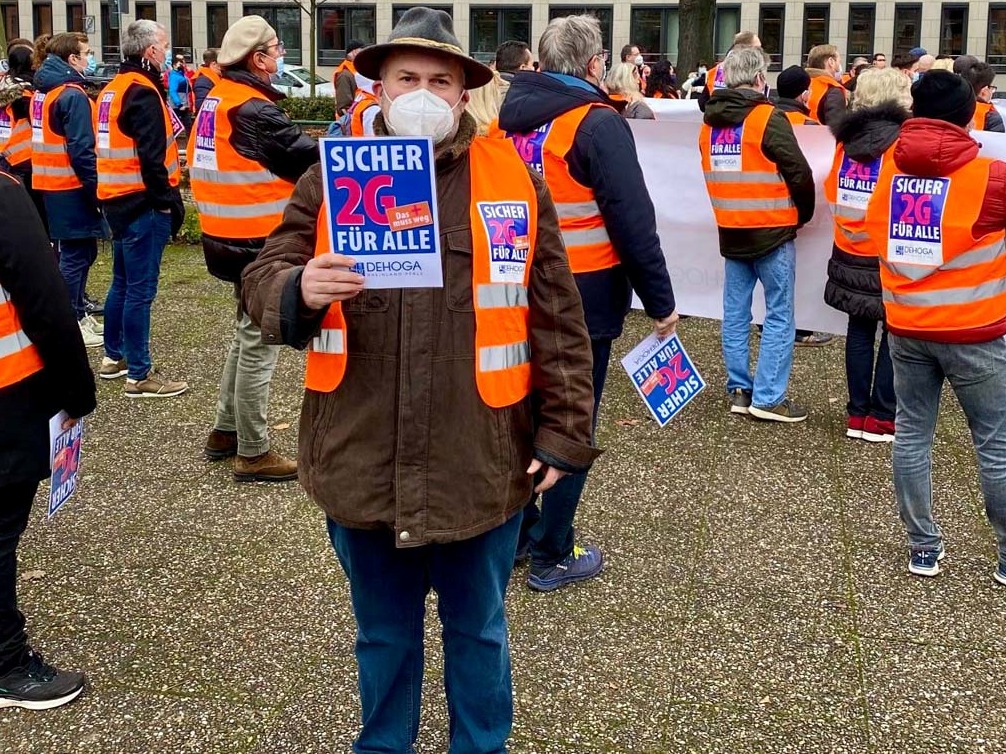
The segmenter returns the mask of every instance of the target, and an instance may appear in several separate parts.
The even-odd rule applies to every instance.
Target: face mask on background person
[[[912,73],[912,81],[913,83],[919,81],[922,75],[920,72],[916,71]]]
[[[700,75],[704,75],[708,73],[706,66],[700,66],[698,70],[698,74]]]
[[[165,57],[164,61],[162,65],[162,70],[166,71],[170,71],[172,68],[173,53],[170,49],[165,52]]]
[[[91,75],[95,73],[97,65],[93,52],[89,52],[87,56],[87,65],[84,71],[84,75]]]
[[[275,61],[277,66],[276,75],[279,76],[283,75],[285,68],[285,63],[284,56],[281,56],[275,59]]]
[[[634,60],[635,66],[640,67],[644,65],[644,59],[642,55],[637,55]]]
[[[393,101],[389,97],[390,107],[386,121],[389,128],[396,136],[430,136],[436,145],[451,137],[456,129],[454,111],[464,98],[463,94],[454,106],[449,105],[446,101],[424,88],[398,95]],[[382,96],[387,97],[386,93],[382,92]]]

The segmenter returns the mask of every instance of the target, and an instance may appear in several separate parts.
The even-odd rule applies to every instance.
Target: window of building
[[[676,63],[678,51],[679,21],[677,6],[658,7],[636,7],[631,10],[630,37],[633,43],[650,54],[657,53],[660,58],[664,58]],[[710,66],[716,61],[701,61]]]
[[[1006,6],[991,6],[989,11],[988,39],[986,61],[999,72],[1006,72]]]
[[[785,5],[761,5],[759,9],[759,18],[758,35],[762,43],[763,50],[769,55],[771,60],[770,69],[776,71],[782,70],[785,22]]]
[[[261,15],[276,31],[277,35],[286,47],[285,63],[298,65],[302,64],[301,8],[297,5],[292,3],[288,5],[272,5],[244,4],[243,9],[243,15]]]
[[[893,55],[906,54],[912,49],[920,46],[921,39],[922,7],[918,5],[900,5],[895,5],[894,24],[894,42]]]
[[[968,5],[943,5],[941,16],[939,54],[956,56],[966,54],[968,11]]]
[[[222,44],[224,35],[229,25],[228,9],[226,4],[209,4],[207,7],[207,45],[211,48],[219,48]]]
[[[84,7],[82,3],[67,3],[66,7],[67,17],[67,32],[84,32]]]
[[[393,8],[393,26],[397,25],[401,19],[402,16],[411,8],[416,6],[410,5],[395,5]],[[428,7],[434,10],[444,11],[453,18],[453,5],[427,5],[423,7]]]
[[[852,61],[855,57],[864,57],[868,60],[872,60],[875,33],[876,5],[850,5],[847,58],[847,67],[851,65]]]
[[[0,12],[3,20],[5,33],[8,40],[20,37],[19,12],[17,3],[2,3],[0,6]]]
[[[103,42],[101,58],[104,62],[120,60],[119,14],[116,6],[103,2],[100,7],[100,16]]]
[[[470,26],[470,54],[479,61],[488,62],[495,59],[496,50],[501,43],[508,40],[522,41],[530,45],[531,17],[531,8],[497,7],[485,7],[478,6],[470,8],[471,21]]]
[[[560,17],[587,14],[595,16],[600,22],[603,47],[609,51],[613,50],[612,34],[613,10],[611,6],[561,5],[549,5],[549,20]],[[613,51],[611,60],[618,60],[618,51]],[[649,51],[641,50],[644,54]]]
[[[715,16],[714,28],[715,50],[718,57],[724,57],[733,45],[733,38],[740,30],[740,15],[741,11],[739,6],[732,7],[728,6],[717,6]]]
[[[170,36],[175,54],[183,54],[190,65],[192,61],[193,49],[192,34],[192,11],[190,3],[176,3],[171,6],[171,27]]]
[[[146,19],[156,21],[156,7],[155,3],[137,2],[135,10],[135,20]]]
[[[33,33],[34,37],[44,34],[53,34],[52,15],[52,8],[51,4],[35,4],[33,7]]]
[[[317,31],[318,35],[318,65],[336,65],[344,60],[348,41],[358,40],[368,44],[374,43],[376,36],[376,6],[327,6],[318,7]]]
[[[805,62],[810,49],[816,46],[829,43],[830,5],[806,5],[804,9],[802,54]]]

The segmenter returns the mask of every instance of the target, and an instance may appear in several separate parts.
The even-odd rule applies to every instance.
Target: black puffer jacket
[[[231,111],[232,145],[241,156],[260,163],[263,167],[279,177],[290,182],[290,194],[301,176],[320,159],[317,142],[302,131],[276,103],[286,97],[247,71],[234,70],[223,73],[224,78],[244,85],[268,97],[269,101],[250,97],[247,102]],[[205,258],[209,272],[218,278],[231,282],[238,282],[244,267],[254,259],[264,246],[266,238],[230,239],[219,238],[203,234],[202,240]]]
[[[829,264],[824,299],[828,305],[852,316],[884,320],[884,311],[879,272],[879,260],[875,257],[866,257],[848,253],[833,245],[833,253]],[[831,126],[832,132],[849,157],[860,162],[869,162],[882,155],[897,139],[902,125],[911,115],[904,109],[893,102],[852,111]]]

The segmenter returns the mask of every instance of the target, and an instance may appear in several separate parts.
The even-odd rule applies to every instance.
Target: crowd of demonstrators
[[[221,79],[221,67],[217,61],[219,50],[215,48],[205,50],[203,54],[203,63],[196,72],[192,85],[194,100],[194,113],[198,113],[210,91]]]
[[[354,61],[357,55],[366,47],[366,43],[358,40],[350,40],[347,44],[345,58],[336,69],[333,75],[336,105],[336,117],[338,118],[344,115],[353,104],[358,92],[357,73]]]
[[[643,94],[640,90],[640,75],[638,69],[635,65],[623,63],[616,63],[608,73],[605,82],[610,99],[618,101],[624,101],[626,105],[621,114],[628,119],[655,119],[655,115],[650,107],[645,103]]]
[[[605,383],[613,341],[620,336],[634,289],[660,336],[673,333],[677,319],[674,296],[656,227],[655,211],[644,181],[631,131],[621,113],[624,103],[610,101],[601,88],[607,74],[599,22],[591,16],[572,16],[551,20],[540,39],[539,56],[542,73],[517,75],[500,112],[499,126],[521,144],[546,127],[547,137],[534,149],[517,150],[530,161],[539,161],[557,210],[562,237],[583,304],[593,357],[594,423]],[[531,565],[527,583],[533,590],[550,591],[597,575],[603,569],[603,554],[598,547],[575,542],[573,523],[587,477],[586,471],[565,477],[543,496],[540,510],[532,499],[524,514],[520,555],[530,557]]]
[[[679,97],[677,90],[677,82],[672,64],[667,60],[656,61],[651,68],[650,74],[647,79],[644,91],[646,97],[658,99],[675,99]]]
[[[215,421],[203,452],[209,460],[234,459],[234,478],[238,481],[286,482],[297,477],[297,463],[271,450],[267,420],[270,384],[278,356],[279,346],[264,342],[261,331],[241,305],[241,271],[260,254],[269,235],[278,227],[297,180],[319,160],[318,144],[298,127],[276,103],[285,97],[270,85],[285,49],[275,30],[260,16],[250,15],[233,24],[225,34],[216,60],[222,71],[220,83],[211,91],[216,107],[202,110],[196,120],[196,133],[216,134],[208,144],[197,146],[189,172],[191,189],[198,210],[206,265],[212,275],[234,285],[238,300],[235,332],[224,363]]]

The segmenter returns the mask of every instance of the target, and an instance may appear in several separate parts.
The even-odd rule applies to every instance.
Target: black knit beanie
[[[976,107],[976,98],[971,85],[962,77],[948,71],[937,70],[925,73],[912,87],[913,104],[912,111],[914,116],[946,121],[964,128],[972,121]]]

